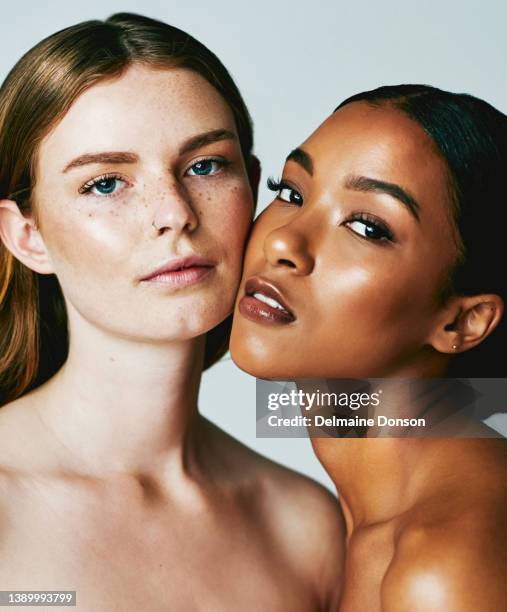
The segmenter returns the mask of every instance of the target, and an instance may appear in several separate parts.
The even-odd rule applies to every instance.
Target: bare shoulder
[[[9,470],[29,470],[34,462],[40,463],[39,451],[43,450],[46,433],[36,410],[37,402],[35,394],[22,397],[0,408],[0,468],[4,467]]]
[[[275,522],[279,521],[289,529],[292,524],[298,529],[302,527],[311,527],[316,537],[323,535],[327,538],[331,533],[344,536],[344,524],[341,511],[336,496],[327,489],[310,478],[279,464],[256,452],[213,425],[222,450],[224,449],[230,463],[228,472],[233,478],[236,471],[238,477],[251,483],[259,493],[265,511]],[[310,534],[306,532],[305,539]]]
[[[345,529],[343,517],[337,498],[327,489],[313,480],[264,457],[221,431],[221,436],[227,435],[236,467],[241,465],[242,476],[246,473],[256,492],[255,506],[261,515],[273,546],[300,574],[303,579],[313,581],[318,591],[326,601],[325,608],[331,609],[330,601],[338,596],[344,563],[345,541]]]
[[[384,612],[399,612],[407,610],[425,612],[440,611],[453,612],[498,611],[504,609],[507,598],[507,586],[504,573],[507,562],[507,556],[504,545],[507,535],[505,506],[501,517],[498,505],[487,500],[474,508],[465,510],[460,518],[426,525],[413,525],[402,532],[399,537],[394,557],[383,581],[381,595]]]

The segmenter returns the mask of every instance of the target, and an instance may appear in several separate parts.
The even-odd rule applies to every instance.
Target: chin
[[[248,343],[243,340],[236,341],[233,334],[231,338],[230,347],[231,358],[238,367],[245,372],[257,378],[265,380],[286,380],[291,378],[290,373],[281,368],[275,353],[271,354],[265,350],[259,351],[251,351],[248,347]]]

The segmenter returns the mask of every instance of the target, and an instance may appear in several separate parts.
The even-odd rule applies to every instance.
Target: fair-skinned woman
[[[85,22],[49,37],[29,52],[13,70],[0,90],[0,234],[2,241],[0,279],[0,395],[4,406],[0,412],[0,577],[3,588],[23,590],[76,590],[78,610],[302,610],[332,610],[338,594],[342,548],[341,514],[332,497],[317,485],[254,454],[201,417],[196,406],[202,364],[209,365],[223,352],[227,333],[219,326],[229,314],[239,280],[243,247],[252,217],[258,169],[251,152],[252,138],[247,110],[227,71],[209,50],[180,30],[140,16],[119,14],[104,22]]]
[[[389,395],[406,410],[412,394],[397,397],[399,379],[443,378],[447,376],[506,376],[496,345],[505,350],[505,279],[500,266],[507,213],[503,183],[507,148],[507,118],[481,100],[428,87],[406,86],[381,88],[347,99],[305,142],[289,154],[280,183],[271,182],[277,197],[257,220],[248,246],[231,336],[231,353],[236,363],[247,372],[264,379],[384,379]],[[406,612],[504,610],[507,597],[505,574],[506,458],[504,440],[402,439],[338,439],[313,437],[314,451],[337,486],[347,525],[347,557],[344,591],[339,608],[344,612]]]

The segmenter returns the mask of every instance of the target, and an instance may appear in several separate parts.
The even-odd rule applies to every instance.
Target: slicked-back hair
[[[398,109],[420,126],[432,140],[446,164],[451,198],[451,212],[458,238],[458,255],[440,292],[442,301],[453,295],[471,296],[486,293],[499,295],[507,306],[507,276],[504,269],[505,261],[504,241],[507,237],[507,193],[504,182],[507,171],[507,117],[485,101],[468,94],[457,94],[426,85],[406,84],[391,86],[385,86],[348,97],[334,111],[354,102],[365,102],[376,107],[388,106]],[[493,333],[478,346],[461,354],[454,356],[449,373],[455,376],[474,377],[505,377],[507,373],[504,354],[507,337],[507,325],[504,318]]]

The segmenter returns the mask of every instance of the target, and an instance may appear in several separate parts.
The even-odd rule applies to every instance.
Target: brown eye
[[[301,194],[295,189],[286,183],[282,181],[278,182],[271,178],[269,178],[267,184],[267,188],[276,193],[276,198],[285,202],[299,206],[303,205],[303,198]]]
[[[350,220],[345,224],[355,233],[366,239],[374,241],[393,241],[394,237],[392,233],[384,224],[377,220],[364,215],[360,215]]]
[[[291,204],[302,205],[303,201],[302,195],[294,189],[289,187],[282,187],[279,192],[277,197],[281,200],[291,203]]]

